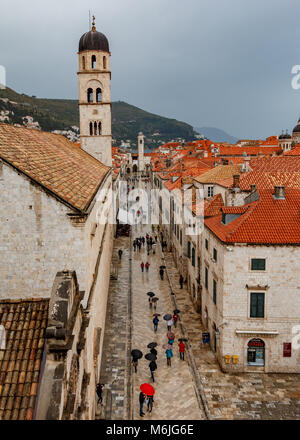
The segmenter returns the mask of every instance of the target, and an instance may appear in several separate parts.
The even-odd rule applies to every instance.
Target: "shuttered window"
[[[265,293],[257,293],[251,292],[250,301],[250,317],[257,318],[264,318],[265,298]]]
[[[251,259],[251,270],[255,270],[264,271],[266,267],[266,261],[265,259],[255,258],[253,259]]]

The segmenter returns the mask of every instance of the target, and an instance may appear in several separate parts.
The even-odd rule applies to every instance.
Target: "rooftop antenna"
[[[91,12],[89,9],[89,28],[91,31]]]

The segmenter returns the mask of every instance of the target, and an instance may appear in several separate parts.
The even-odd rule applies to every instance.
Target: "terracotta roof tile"
[[[244,206],[248,209],[236,219],[225,225],[221,221],[223,216],[219,215],[205,220],[205,224],[218,238],[224,242],[233,243],[272,244],[300,244],[300,190],[286,188],[286,196],[284,200],[275,200],[273,196],[273,190],[263,190],[259,191],[260,198],[256,201]]]
[[[0,123],[0,157],[34,180],[45,187],[64,201],[76,209],[81,211],[85,211],[102,181],[104,177],[110,169],[81,149],[76,146],[63,136],[31,129]]]
[[[48,315],[48,308],[49,300],[32,299],[26,301],[0,300],[0,324],[7,328],[7,323],[13,324],[6,330],[6,346],[5,350],[0,350],[0,419],[6,420],[15,419],[13,420],[32,419],[34,410],[38,386],[41,361],[43,355],[44,341],[44,335],[47,324],[47,320],[42,318]],[[35,346],[40,349],[34,349]]]

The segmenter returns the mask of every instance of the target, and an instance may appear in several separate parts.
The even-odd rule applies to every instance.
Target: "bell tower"
[[[79,85],[79,106],[80,134],[81,148],[93,156],[105,165],[112,166],[112,147],[111,124],[111,80],[109,42],[103,33],[96,31],[95,20],[94,16],[91,30],[83,35],[79,42],[79,49],[78,53],[79,61],[78,79]]]
[[[138,137],[138,171],[143,172],[144,170],[144,136],[142,132],[139,132]]]

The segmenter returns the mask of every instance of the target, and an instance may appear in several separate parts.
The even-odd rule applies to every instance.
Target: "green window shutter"
[[[261,271],[265,270],[265,259],[251,259],[251,270],[261,270]]]
[[[251,293],[250,300],[250,317],[261,318],[265,317],[264,316],[264,308],[265,294],[263,293]]]

